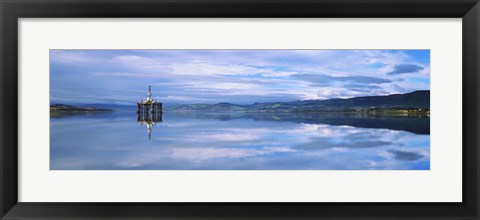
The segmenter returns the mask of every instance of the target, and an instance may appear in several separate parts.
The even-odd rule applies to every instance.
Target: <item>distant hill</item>
[[[114,111],[111,109],[105,108],[87,107],[78,106],[59,104],[52,104],[54,105],[50,105],[50,111],[61,111],[80,112],[87,112],[104,111]]]
[[[107,109],[124,110],[136,110],[137,107],[134,105],[127,105],[109,104],[95,103],[93,104],[82,104],[78,106],[82,107],[95,108],[103,109]]]
[[[238,111],[247,110],[247,107],[239,105],[237,105],[229,103],[219,103],[217,104],[189,104],[181,105],[177,106],[165,107],[166,110],[187,111]]]
[[[164,110],[171,111],[234,111],[257,112],[311,112],[334,111],[352,111],[375,110],[411,110],[415,109],[429,110],[430,106],[430,90],[423,90],[404,94],[396,94],[384,96],[371,96],[342,99],[312,100],[304,100],[288,102],[277,102],[257,103],[250,105],[238,105],[229,103],[207,104],[192,104],[167,107]]]

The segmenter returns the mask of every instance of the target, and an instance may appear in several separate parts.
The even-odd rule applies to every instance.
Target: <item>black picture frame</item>
[[[214,219],[479,219],[479,152],[478,148],[479,104],[479,42],[480,6],[477,0],[238,0],[119,0],[115,1],[103,0],[0,0],[1,37],[0,42],[1,59],[0,90],[0,203],[0,219],[172,219],[191,219],[195,218]],[[238,17],[286,18],[299,17],[350,17],[390,18],[394,17],[423,18],[427,17],[436,18],[453,17],[462,18],[463,52],[462,94],[463,108],[463,162],[462,166],[463,186],[463,202],[459,203],[30,203],[18,202],[18,67],[18,18],[49,18],[66,17],[82,18],[155,17],[210,17],[215,18]]]

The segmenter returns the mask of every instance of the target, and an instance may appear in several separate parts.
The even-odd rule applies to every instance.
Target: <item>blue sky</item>
[[[212,103],[227,102],[239,104],[248,104],[256,102],[288,101],[314,99],[345,98],[360,96],[383,95],[430,89],[430,50],[425,50],[50,50],[50,103],[79,104],[102,103],[133,104],[141,99],[145,99],[148,85],[152,86],[153,97],[167,104],[204,103]]]

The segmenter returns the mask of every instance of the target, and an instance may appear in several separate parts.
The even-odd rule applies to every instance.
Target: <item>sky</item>
[[[430,89],[430,50],[425,50],[50,50],[50,104],[85,104],[104,103],[130,105],[147,98],[148,84],[152,87],[153,98],[167,105],[199,103],[214,103],[227,102],[237,104],[251,104],[257,102],[276,102],[317,99],[343,98],[404,93]]]

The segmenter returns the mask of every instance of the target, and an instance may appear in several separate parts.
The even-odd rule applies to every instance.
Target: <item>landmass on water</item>
[[[54,105],[50,105],[50,111],[53,112],[109,112],[113,111],[113,109],[103,108],[90,107],[78,106],[69,105],[59,104],[52,104]]]
[[[420,90],[409,93],[403,94],[395,94],[383,96],[370,96],[349,98],[343,99],[339,98],[322,100],[302,100],[287,102],[274,102],[256,103],[248,105],[241,105],[228,103],[206,104],[188,104],[173,106],[166,106],[165,111],[196,111],[223,112],[227,111],[248,112],[358,112],[375,114],[376,113],[382,113],[418,115],[429,115],[430,111],[430,90]]]

